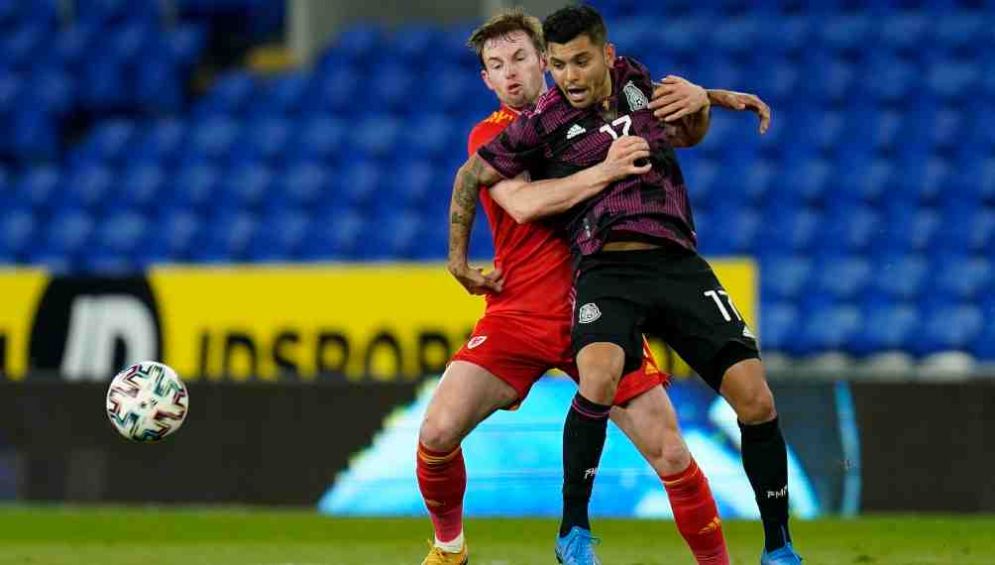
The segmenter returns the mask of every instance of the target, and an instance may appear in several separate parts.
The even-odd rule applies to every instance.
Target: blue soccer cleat
[[[783,547],[777,549],[770,552],[763,552],[760,561],[761,565],[801,565],[802,559],[795,551],[790,543],[786,543]]]
[[[555,551],[557,561],[564,565],[602,565],[594,552],[593,545],[599,543],[598,539],[593,537],[589,530],[576,526],[570,530],[566,536],[558,537],[556,542]]]

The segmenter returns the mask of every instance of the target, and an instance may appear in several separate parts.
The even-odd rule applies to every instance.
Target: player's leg
[[[778,563],[777,554],[787,554],[785,563],[793,563],[789,525],[787,449],[776,412],[773,395],[767,383],[763,364],[758,358],[740,360],[724,371],[719,390],[736,412],[741,432],[743,465],[754,492],[761,515],[765,536],[765,555],[770,563]]]
[[[788,523],[787,455],[784,441],[776,414],[773,397],[766,382],[757,341],[706,261],[695,253],[679,257],[671,257],[661,274],[661,287],[667,290],[661,294],[663,337],[711,387],[723,395],[737,413],[741,428],[743,464],[758,503],[765,534],[765,556],[783,548],[791,559],[770,561],[774,563],[798,563],[799,559],[791,547]]]
[[[629,295],[626,288],[621,288],[627,279],[619,276],[611,262],[588,258],[582,262],[576,287],[578,307],[572,332],[572,343],[578,367],[579,389],[569,409],[564,427],[563,444],[564,481],[563,488],[563,512],[557,544],[557,555],[566,562],[596,563],[591,543],[588,509],[592,489],[604,444],[608,417],[619,379],[623,373],[638,369],[642,363],[642,339],[638,329],[641,318],[638,304],[620,297]]]
[[[438,563],[445,563],[446,552],[465,560],[465,546],[463,538],[462,508],[466,485],[466,470],[460,443],[465,436],[492,413],[515,402],[519,394],[509,385],[478,365],[465,361],[456,360],[449,365],[430,402],[420,428],[417,458],[417,475],[419,487],[432,521],[435,533],[434,550]],[[426,558],[426,563],[434,562]]]
[[[673,510],[676,526],[698,563],[720,565],[729,563],[729,558],[716,505],[706,477],[691,456],[680,431],[675,411],[663,386],[656,384],[620,406],[612,407],[611,418],[634,444],[660,477],[666,490]],[[623,377],[623,386],[639,377],[635,374]]]

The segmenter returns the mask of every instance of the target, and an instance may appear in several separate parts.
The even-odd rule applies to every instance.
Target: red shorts
[[[560,321],[527,318],[503,315],[486,315],[476,323],[472,336],[464,346],[453,356],[452,360],[466,361],[480,366],[510,385],[518,393],[519,403],[523,401],[534,383],[552,368],[562,370],[576,382],[579,374],[571,352],[571,327],[569,319]],[[660,371],[644,339],[644,360],[641,368],[622,376],[613,404],[621,405],[657,386],[669,384],[669,376]]]

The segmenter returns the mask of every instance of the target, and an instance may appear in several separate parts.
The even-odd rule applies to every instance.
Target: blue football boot
[[[555,552],[557,561],[564,565],[602,565],[594,552],[593,545],[599,543],[598,539],[593,537],[589,530],[575,526],[564,536],[556,538]]]
[[[803,559],[798,555],[789,542],[782,547],[770,552],[763,551],[760,561],[761,565],[800,565]]]

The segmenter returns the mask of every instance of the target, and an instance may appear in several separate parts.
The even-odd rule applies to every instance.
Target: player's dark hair
[[[607,30],[602,16],[592,7],[585,5],[571,5],[560,9],[549,15],[543,22],[542,30],[547,43],[555,43],[562,44],[567,43],[582,35],[587,35],[592,43],[599,46],[605,43],[607,36]]]
[[[520,8],[516,8],[498,13],[482,25],[473,31],[467,42],[468,47],[475,52],[482,68],[486,68],[482,53],[486,42],[494,38],[506,36],[516,31],[522,31],[528,36],[540,56],[544,53],[545,49],[541,23],[536,17],[525,14]]]

